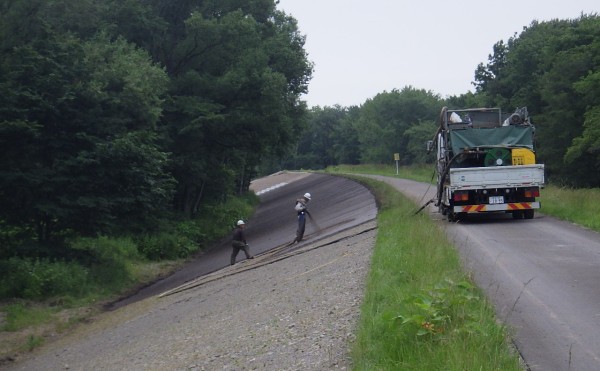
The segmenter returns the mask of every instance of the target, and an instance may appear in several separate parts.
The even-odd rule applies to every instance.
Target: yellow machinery
[[[515,148],[511,150],[512,160],[512,165],[528,165],[535,164],[535,154],[530,150],[526,148]]]

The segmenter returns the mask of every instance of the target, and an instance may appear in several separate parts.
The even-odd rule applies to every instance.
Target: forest
[[[298,142],[297,152],[285,159],[281,168],[302,168],[311,169],[343,164],[375,163],[380,164],[393,163],[393,153],[399,153],[401,165],[427,164],[434,161],[433,156],[427,156],[424,143],[432,138],[435,132],[440,109],[444,106],[454,109],[482,107],[500,107],[504,113],[512,113],[519,107],[527,107],[536,131],[537,161],[545,164],[547,181],[556,185],[574,187],[600,187],[600,20],[596,14],[569,20],[535,21],[506,41],[501,40],[492,46],[488,61],[480,63],[474,70],[474,92],[467,92],[459,96],[443,97],[436,93],[410,86],[379,93],[359,106],[349,107],[312,107],[308,115],[308,129]]]
[[[308,92],[313,66],[304,48],[305,38],[293,17],[278,10],[276,0],[0,0],[0,235],[0,268],[8,270],[42,261],[77,260],[88,266],[108,257],[90,247],[89,239],[133,237],[133,247],[152,259],[170,258],[164,244],[187,245],[175,256],[185,256],[196,249],[200,239],[208,233],[201,219],[233,198],[247,194],[251,179],[280,170],[319,169],[338,164],[391,164],[393,153],[399,153],[403,167],[433,163],[433,158],[425,154],[425,142],[433,137],[440,108],[498,107],[507,112],[526,105],[536,128],[537,159],[546,165],[548,182],[573,187],[600,187],[600,20],[595,13],[578,18],[532,23],[509,39],[492,45],[489,59],[474,67],[474,92],[448,97],[411,86],[381,92],[359,106],[308,107],[301,97]],[[5,292],[0,296],[24,295],[22,291]],[[170,237],[155,237],[168,229]],[[240,212],[233,210],[231,218],[239,218]]]

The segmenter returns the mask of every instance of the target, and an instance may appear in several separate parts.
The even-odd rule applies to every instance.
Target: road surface
[[[449,223],[431,206],[426,209],[445,228],[449,238],[459,250],[468,272],[472,272],[477,283],[495,305],[498,317],[512,328],[514,342],[531,370],[600,370],[600,234],[538,213],[533,220],[515,220],[508,214],[480,217],[472,217],[465,221]],[[435,189],[426,184],[390,177],[371,176],[393,186],[422,204],[434,197]],[[543,206],[543,191],[541,201]]]

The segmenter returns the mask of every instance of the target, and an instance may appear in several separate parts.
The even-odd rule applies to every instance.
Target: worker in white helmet
[[[230,260],[231,265],[234,265],[236,261],[236,258],[240,250],[243,250],[245,254],[247,259],[253,259],[254,257],[250,255],[249,251],[249,247],[246,240],[244,233],[245,223],[243,220],[238,220],[237,226],[234,230],[233,234],[232,243],[233,250],[231,256],[231,262]]]
[[[307,206],[311,199],[311,193],[305,193],[302,197],[296,200],[295,209],[297,213],[298,221],[298,227],[294,241],[292,243],[300,242],[302,239],[304,234],[306,221],[306,215],[311,215],[308,211]]]

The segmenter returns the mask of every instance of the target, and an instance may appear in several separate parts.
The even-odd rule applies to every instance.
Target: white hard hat
[[[305,198],[309,200],[311,200],[311,194],[309,193],[305,193],[304,195],[304,199]]]
[[[243,225],[245,225],[245,222],[242,220],[238,220],[237,223],[238,226]]]

